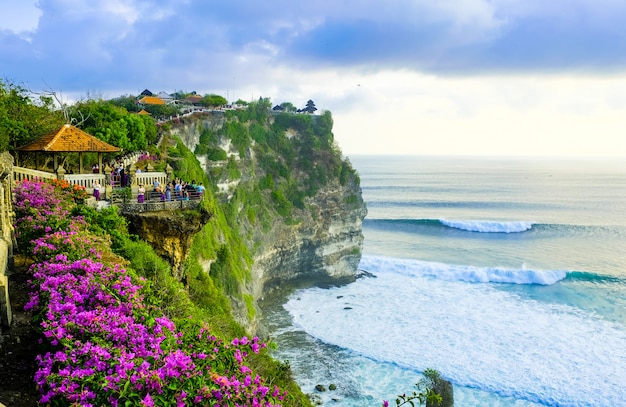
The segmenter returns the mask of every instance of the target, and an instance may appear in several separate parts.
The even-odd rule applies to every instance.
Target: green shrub
[[[227,154],[224,150],[218,147],[213,148],[209,147],[208,146],[206,154],[209,160],[214,161],[224,161],[228,159],[228,155]]]
[[[293,204],[286,198],[281,190],[274,190],[271,194],[273,200],[275,204],[276,210],[282,217],[286,217],[290,216],[293,208]]]

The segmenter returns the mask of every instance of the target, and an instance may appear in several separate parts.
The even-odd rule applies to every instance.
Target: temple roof
[[[66,124],[57,131],[44,136],[27,145],[17,148],[18,151],[45,152],[116,152],[121,151],[121,149],[106,143],[72,125]]]
[[[164,100],[163,100],[158,97],[150,96],[146,96],[139,100],[139,103],[145,104],[162,105],[166,104]]]

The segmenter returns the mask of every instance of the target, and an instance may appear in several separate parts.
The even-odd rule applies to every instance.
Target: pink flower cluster
[[[276,387],[271,388],[245,364],[249,352],[257,353],[264,345],[256,338],[241,337],[225,342],[211,334],[207,326],[190,318],[179,328],[146,299],[147,283],[119,266],[109,266],[100,262],[96,239],[88,234],[84,228],[79,232],[73,225],[66,230],[56,230],[34,240],[34,255],[38,262],[31,267],[33,294],[25,308],[34,312],[36,320],[40,320],[43,336],[49,351],[37,357],[38,367],[34,380],[41,392],[41,404],[76,406],[193,406],[278,406],[285,394]],[[34,208],[64,207],[50,190],[52,202],[30,200],[27,212],[31,215]],[[38,189],[29,184],[29,191]],[[17,222],[18,228],[27,223]]]
[[[69,216],[70,210],[74,203],[68,192],[56,188],[52,184],[36,181],[24,180],[13,188],[13,206],[16,216],[15,233],[19,248],[23,250],[29,249],[32,241],[49,233],[68,229],[73,219]]]

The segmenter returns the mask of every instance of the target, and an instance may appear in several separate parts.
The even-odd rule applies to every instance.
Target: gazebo
[[[89,152],[94,152],[98,153],[98,167],[101,174],[103,169],[102,162],[102,154],[106,153],[119,152],[121,149],[106,143],[87,133],[73,125],[66,124],[57,131],[50,133],[27,145],[17,148],[15,152],[34,152],[36,155],[36,166],[39,167],[39,154],[44,153],[53,155],[54,163],[54,172],[57,173],[58,169],[58,156],[62,153],[69,153],[78,152],[79,156],[79,172],[83,173],[83,158],[82,153]]]

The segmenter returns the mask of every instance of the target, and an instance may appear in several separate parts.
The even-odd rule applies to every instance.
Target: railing
[[[167,210],[190,209],[194,209],[198,208],[200,204],[200,200],[178,200],[170,201],[150,200],[139,203],[135,201],[128,201],[115,204],[119,207],[120,212],[125,213],[136,213]]]
[[[111,203],[119,207],[122,212],[133,213],[155,211],[185,209],[194,209],[198,207],[202,197],[199,193],[192,191],[187,193],[188,199],[177,198],[174,191],[171,191],[171,201],[161,200],[161,194],[151,190],[155,179],[162,185],[168,184],[168,174],[164,172],[144,172],[136,173],[131,183],[132,188],[126,189],[130,195],[127,199],[122,196],[124,188],[119,188],[120,184],[116,182],[116,176],[111,179],[111,174],[66,174],[59,177],[54,173],[13,166],[13,178],[14,182],[26,180],[63,179],[74,185],[83,186],[89,195],[93,194],[93,185],[96,180],[100,183],[103,196],[110,197]],[[147,190],[145,195],[146,201],[138,204],[136,189],[137,185],[145,185]]]
[[[133,185],[139,185],[152,186],[155,180],[159,182],[159,185],[164,185],[168,183],[167,177],[167,173],[163,172],[141,172],[135,174],[134,179]]]
[[[26,180],[32,181],[36,180],[51,179],[57,179],[56,174],[43,171],[36,170],[15,166],[13,168],[13,181],[18,182]]]
[[[129,167],[130,165],[135,164],[144,153],[142,152],[135,152],[124,155],[120,160],[121,160],[121,164],[125,167]],[[109,164],[112,168],[116,163],[116,160],[112,160]]]
[[[64,180],[68,181],[69,183],[74,185],[78,185],[85,188],[89,193],[93,193],[93,185],[96,180],[100,183],[101,186],[104,186],[106,181],[106,176],[103,174],[99,174],[68,174],[64,175]]]
[[[103,186],[107,177],[103,174],[66,174],[61,178],[73,185],[78,185],[85,188],[89,193],[93,193],[93,184],[97,179]],[[58,174],[15,166],[13,168],[13,182],[20,182],[24,180],[35,181],[33,180],[55,179],[59,179]]]
[[[89,174],[64,174],[61,178],[74,185],[78,185],[85,188],[90,192],[93,187],[94,181],[98,180],[102,186],[107,185],[120,186],[120,182],[119,176],[114,176],[112,181],[110,174],[87,173]],[[53,173],[14,166],[13,177],[14,182],[26,180],[30,181],[48,179],[59,179],[58,175]],[[169,175],[165,172],[142,172],[135,174],[133,185],[141,185],[152,186],[156,179],[161,186],[167,184]]]

